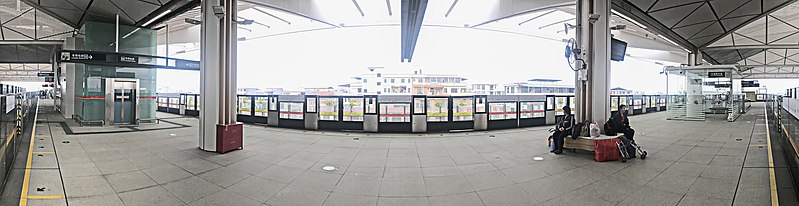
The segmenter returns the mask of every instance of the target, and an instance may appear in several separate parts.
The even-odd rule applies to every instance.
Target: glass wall
[[[566,106],[567,102],[567,97],[556,97],[555,100],[555,109],[556,115],[564,115],[563,107]]]
[[[489,120],[497,120],[516,119],[517,117],[517,112],[516,103],[514,102],[503,102],[501,103],[489,103]]]
[[[320,106],[319,110],[319,114],[320,120],[329,121],[338,121],[339,117],[339,110],[338,112],[339,105],[338,98],[333,97],[335,98],[319,98]]]
[[[130,78],[139,80],[139,87],[138,94],[140,98],[138,104],[138,114],[140,119],[152,119],[156,118],[155,112],[157,108],[156,93],[156,69],[146,68],[133,68],[89,65],[76,66],[75,77],[75,85],[84,85],[80,87],[75,87],[75,113],[86,121],[96,121],[105,119],[105,78]],[[128,26],[119,26],[119,33],[124,34],[124,38],[119,38],[119,52],[156,56],[156,30],[139,28]],[[91,51],[106,52],[115,52],[116,28],[114,24],[94,22],[86,22],[81,30],[86,34],[82,45],[77,45],[79,49]],[[149,61],[155,63],[155,59],[140,58],[139,61],[145,63]]]
[[[280,102],[279,105],[279,118],[284,119],[289,119],[300,120],[304,119],[303,115],[303,111],[304,103],[300,102]]]
[[[411,122],[411,105],[404,103],[381,103],[380,106],[379,122]]]
[[[545,102],[520,102],[520,118],[524,119],[525,118],[536,118],[545,117]]]
[[[474,117],[473,107],[474,99],[470,97],[468,98],[453,98],[453,121],[473,121]]]
[[[251,96],[237,96],[238,100],[237,102],[238,106],[237,108],[238,114],[243,115],[251,115]]]
[[[267,97],[258,96],[256,97],[255,98],[255,116],[268,117],[268,109],[267,111],[268,106],[268,102]]]
[[[427,98],[427,122],[447,122],[449,114],[448,113],[448,107],[449,105],[448,98]]]
[[[342,121],[349,121],[362,122],[364,114],[364,102],[363,98],[358,97],[358,98],[342,98],[343,104],[343,114]]]

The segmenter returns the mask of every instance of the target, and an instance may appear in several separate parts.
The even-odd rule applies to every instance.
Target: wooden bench
[[[564,138],[564,146],[562,146],[566,149],[576,149],[594,152],[595,150],[595,145],[594,140],[604,140],[618,138],[618,134],[617,136],[607,136],[603,135],[595,138],[593,137],[579,137],[576,139],[571,138],[571,136],[568,136]]]

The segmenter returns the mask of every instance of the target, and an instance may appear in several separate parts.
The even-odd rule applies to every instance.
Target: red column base
[[[243,147],[243,124],[238,122],[231,124],[225,125],[221,124],[217,124],[217,148],[217,153],[225,153],[233,150],[242,149]]]

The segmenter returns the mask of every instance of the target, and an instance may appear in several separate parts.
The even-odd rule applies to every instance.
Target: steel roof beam
[[[799,49],[799,44],[773,44],[769,45],[751,45],[727,46],[723,46],[709,47],[701,49],[701,51],[715,51],[732,50],[753,49]]]
[[[411,62],[415,48],[422,25],[428,1],[429,0],[401,0],[401,63],[406,61]]]
[[[699,48],[705,48],[722,39],[725,37],[727,37],[730,33],[734,32],[755,21],[765,17],[776,11],[777,11],[787,6],[792,4],[798,0],[788,0],[782,4],[775,7],[769,10],[765,11],[763,11],[761,7],[761,9],[762,13],[757,15],[756,17],[749,19],[735,27],[731,28],[727,30],[721,35],[718,36],[714,38],[710,41],[703,45],[700,45]]]
[[[0,45],[61,45],[63,44],[63,40],[2,40],[4,41],[0,41]]]
[[[647,27],[648,30],[654,33],[659,34],[668,39],[671,40],[680,46],[688,50],[692,51],[696,51],[697,47],[688,41],[660,22],[656,20],[645,12],[641,10],[627,0],[612,0],[612,9],[617,12],[632,19],[633,20],[642,24]]]

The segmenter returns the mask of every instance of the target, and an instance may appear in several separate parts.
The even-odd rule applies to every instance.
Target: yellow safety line
[[[23,182],[20,200],[19,206],[27,206],[27,201],[29,198],[28,194],[28,190],[30,182],[30,170],[31,168],[34,145],[34,141],[36,132],[36,122],[38,121],[34,121],[31,133],[28,156],[26,166]],[[34,120],[38,120],[38,112],[39,108],[38,103],[39,102],[37,99],[37,106],[35,115]]]
[[[773,206],[777,206],[779,205],[779,201],[777,192],[776,180],[775,176],[773,156],[771,147],[769,123],[768,122],[768,115],[767,110],[768,109],[764,108],[764,112],[766,121],[766,130],[768,149],[768,153],[769,177],[770,183],[771,201],[771,205]]]
[[[32,195],[27,197],[29,199],[63,199],[64,197],[64,195],[52,195],[46,196]]]
[[[788,132],[786,128],[782,124],[782,128],[787,137],[789,141],[792,145],[797,156],[799,156],[799,148]]]

